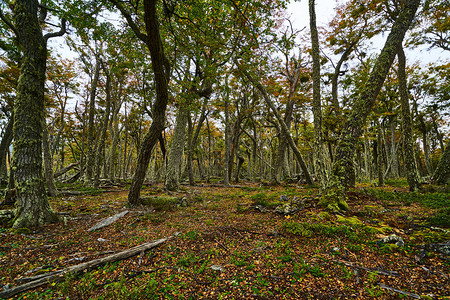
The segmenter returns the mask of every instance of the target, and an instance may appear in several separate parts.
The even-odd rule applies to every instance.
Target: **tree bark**
[[[169,154],[166,177],[165,182],[165,188],[170,191],[175,191],[179,189],[180,185],[180,168],[182,163],[183,153],[186,137],[186,127],[188,119],[189,110],[184,104],[180,104],[178,111],[176,120],[176,124],[172,138],[172,142],[171,147]]]
[[[106,74],[107,79],[106,80],[106,87],[105,85],[106,92],[106,106],[103,119],[100,138],[98,144],[95,156],[95,165],[94,184],[94,188],[98,188],[100,180],[100,175],[103,161],[105,160],[105,155],[104,151],[107,132],[109,122],[109,118],[111,105],[111,81],[110,74]],[[105,74],[109,71],[105,70]]]
[[[349,175],[354,170],[353,166],[354,146],[357,142],[367,118],[376,100],[378,94],[384,82],[388,72],[397,53],[398,47],[402,42],[406,32],[410,26],[420,4],[420,0],[406,1],[402,10],[396,20],[381,52],[377,59],[363,90],[354,101],[353,108],[348,117],[341,134],[337,147],[335,158],[332,169],[333,175],[328,184],[327,192],[323,194],[320,203],[332,210],[349,209],[345,201],[345,195],[350,183],[350,179]]]
[[[229,75],[227,73],[225,80],[225,94],[224,103],[225,125],[225,142],[224,165],[224,185],[227,186],[229,185],[230,174],[230,170],[229,167],[231,158],[230,135],[230,130],[229,101],[229,97],[230,89],[228,85],[228,77]]]
[[[159,24],[156,12],[156,4],[157,0],[144,0],[144,17],[147,36],[146,43],[151,53],[152,67],[155,79],[156,97],[152,112],[153,121],[149,129],[142,142],[139,152],[135,171],[128,196],[128,204],[132,206],[141,205],[140,192],[145,176],[152,150],[159,138],[164,128],[165,115],[168,99],[168,70],[165,70],[165,60],[163,47],[159,29]]]
[[[443,154],[438,164],[434,174],[433,177],[433,181],[439,184],[449,184],[450,182],[450,140],[447,144]]]
[[[94,138],[95,132],[94,133],[95,110],[95,101],[100,71],[100,58],[96,56],[96,61],[94,75],[91,85],[90,97],[89,106],[88,131],[87,136],[88,134],[87,147],[87,153],[86,170],[84,174],[84,180],[86,185],[92,185],[93,181],[94,164],[95,160],[94,142]]]
[[[312,108],[314,120],[314,157],[316,173],[320,183],[321,189],[325,190],[329,171],[329,159],[323,137],[322,122],[321,96],[320,93],[320,54],[318,34],[316,25],[315,2],[314,0],[309,0],[310,28],[311,33],[313,68],[312,76],[313,82],[313,95]]]
[[[52,197],[58,196],[58,192],[56,188],[54,183],[53,166],[53,161],[50,149],[47,124],[45,119],[44,117],[43,124],[43,147],[44,167],[45,177],[47,189],[47,193]]]
[[[16,214],[13,227],[18,228],[35,226],[59,220],[58,216],[52,211],[45,192],[45,184],[43,175],[42,152],[42,139],[44,112],[44,89],[47,53],[46,40],[43,35],[37,15],[38,11],[38,2],[33,0],[16,0],[14,6],[14,15],[18,41],[22,45],[23,57],[21,68],[21,74],[18,81],[16,100],[14,104],[14,140],[13,165],[17,191]]]
[[[377,157],[376,161],[377,165],[378,185],[379,187],[384,186],[383,162],[383,158],[382,135],[382,130],[380,122],[379,123],[377,119],[377,149],[376,153]]]
[[[399,45],[397,54],[399,63],[398,70],[398,74],[400,98],[401,104],[403,139],[403,152],[406,175],[410,191],[414,191],[420,188],[419,176],[418,174],[415,157],[413,139],[413,133],[412,124],[407,86],[406,71],[406,59],[402,45]]]
[[[7,182],[8,178],[7,169],[6,159],[9,147],[12,141],[13,137],[13,130],[14,116],[12,113],[9,119],[2,138],[0,144],[0,182]]]

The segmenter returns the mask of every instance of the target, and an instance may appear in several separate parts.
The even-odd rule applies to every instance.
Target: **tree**
[[[165,117],[165,113],[169,96],[168,92],[169,66],[166,59],[162,42],[156,8],[157,0],[143,0],[144,10],[144,20],[146,33],[141,32],[140,28],[134,21],[131,15],[122,4],[122,3],[116,0],[110,0],[120,11],[138,38],[146,44],[150,52],[152,61],[152,68],[155,80],[156,100],[152,108],[152,117],[153,121],[140,147],[135,171],[128,196],[128,205],[133,206],[141,204],[140,199],[140,192],[145,176],[152,150],[159,138],[164,127]]]
[[[398,51],[398,47],[402,42],[407,30],[411,24],[420,3],[419,0],[406,1],[395,22],[382,50],[376,61],[368,79],[362,91],[353,103],[353,108],[348,117],[343,128],[338,144],[335,158],[332,168],[333,175],[328,184],[327,190],[322,196],[319,204],[327,207],[332,210],[348,209],[348,205],[345,201],[345,193],[349,186],[350,180],[350,176],[353,172],[353,166],[354,146],[360,136],[367,117],[371,110],[374,104],[388,72]]]
[[[415,159],[413,141],[413,134],[408,93],[406,75],[406,58],[404,53],[402,44],[399,45],[397,56],[399,64],[398,65],[398,74],[400,98],[402,113],[403,146],[404,160],[406,172],[406,175],[410,191],[414,191],[420,188],[419,178]]]
[[[448,142],[446,146],[445,150],[440,160],[433,176],[433,181],[434,181],[439,184],[449,184],[450,182],[450,142]]]
[[[14,134],[13,165],[17,191],[16,214],[13,227],[17,228],[41,225],[45,223],[57,221],[59,217],[51,210],[45,191],[42,160],[42,140],[44,113],[44,85],[46,76],[47,42],[49,38],[61,36],[65,33],[65,19],[62,20],[61,30],[43,35],[41,26],[38,18],[39,6],[37,0],[17,0],[13,6],[14,24],[6,20],[8,25],[15,34],[21,47],[23,55],[21,65],[21,74],[18,81],[17,94],[14,105]]]
[[[322,118],[321,98],[320,91],[320,55],[318,34],[316,25],[315,2],[314,0],[309,0],[310,27],[311,35],[313,66],[312,78],[313,80],[313,94],[312,107],[314,119],[314,161],[316,168],[316,173],[320,182],[321,189],[325,189],[328,180],[329,166],[329,159],[326,147],[323,139]]]

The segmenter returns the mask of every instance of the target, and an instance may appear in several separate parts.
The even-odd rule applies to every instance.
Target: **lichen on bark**
[[[13,159],[13,166],[17,192],[16,213],[13,228],[31,227],[57,221],[59,217],[51,210],[45,190],[42,159],[42,142],[44,110],[44,89],[47,53],[45,40],[37,17],[38,5],[37,1],[25,0],[15,1],[14,10],[15,25],[17,29],[18,38],[23,54],[21,69],[21,74],[18,80],[16,99],[14,105],[14,124],[13,128],[14,136]]]
[[[353,108],[347,119],[338,142],[335,158],[332,169],[333,174],[328,182],[326,190],[322,196],[321,204],[331,208],[339,208],[344,209],[347,205],[342,204],[345,202],[345,193],[349,187],[351,178],[350,175],[353,170],[353,158],[356,144],[360,136],[368,115],[370,112],[376,100],[378,94],[385,80],[387,74],[397,53],[398,48],[402,42],[406,32],[411,24],[417,10],[420,4],[420,0],[406,1],[404,6],[396,20],[381,52],[376,61],[363,90],[353,102]]]

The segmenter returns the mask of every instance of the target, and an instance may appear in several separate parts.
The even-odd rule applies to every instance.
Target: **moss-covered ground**
[[[408,193],[401,182],[390,182],[385,188],[361,185],[346,194],[350,210],[341,215],[327,211],[317,205],[318,190],[295,186],[262,186],[245,182],[241,187],[227,188],[207,185],[183,188],[179,193],[169,193],[158,185],[147,187],[142,194],[146,206],[130,209],[129,213],[114,223],[97,231],[87,232],[89,228],[104,218],[125,210],[127,191],[119,188],[106,191],[80,190],[81,194],[51,199],[52,207],[65,216],[68,222],[29,229],[10,230],[5,224],[0,227],[0,290],[20,284],[20,278],[41,274],[109,255],[152,240],[180,233],[177,237],[151,250],[131,258],[102,266],[77,275],[66,276],[60,281],[14,296],[20,299],[308,299],[367,299],[395,299],[408,296],[385,288],[387,286],[407,293],[438,299],[448,299],[450,292],[449,257],[437,251],[434,244],[449,242],[449,220],[450,194],[446,190],[431,188],[423,193]],[[273,210],[279,204],[280,196],[308,198],[308,208],[289,216],[277,214]],[[377,240],[393,234],[405,240],[403,245],[378,243]]]

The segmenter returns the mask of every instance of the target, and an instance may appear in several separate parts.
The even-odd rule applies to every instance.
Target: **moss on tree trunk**
[[[172,191],[178,190],[180,185],[180,172],[185,141],[186,131],[186,125],[188,118],[189,110],[181,104],[178,111],[176,120],[176,124],[174,132],[172,139],[172,143],[169,155],[165,184],[165,189]]]
[[[350,185],[351,181],[350,175],[353,171],[353,158],[356,145],[368,116],[376,100],[378,94],[385,80],[387,74],[397,53],[398,48],[401,44],[405,34],[411,24],[420,3],[419,0],[406,1],[402,10],[396,20],[381,52],[377,59],[363,90],[353,102],[353,108],[349,115],[345,124],[338,142],[336,154],[332,169],[332,176],[327,185],[327,190],[322,196],[320,203],[321,204],[330,208],[344,208],[345,197],[345,193]]]
[[[20,0],[15,2],[14,9],[15,25],[17,29],[18,39],[23,51],[23,59],[21,67],[21,74],[18,81],[16,100],[14,104],[14,132],[13,165],[17,191],[16,214],[13,227],[17,228],[41,225],[45,223],[57,221],[58,217],[51,209],[46,195],[42,159],[42,142],[44,110],[44,88],[47,52],[45,40],[37,17],[38,7],[38,2],[31,0]]]
[[[450,182],[450,141],[449,141],[446,146],[445,150],[438,164],[433,177],[433,181],[434,181],[439,184],[449,184]]]
[[[398,59],[399,63],[398,70],[399,88],[401,105],[402,117],[403,143],[404,163],[405,165],[406,175],[410,191],[414,191],[420,188],[419,177],[415,158],[413,142],[413,136],[412,123],[408,95],[406,77],[406,58],[402,47],[400,44],[398,51]]]

